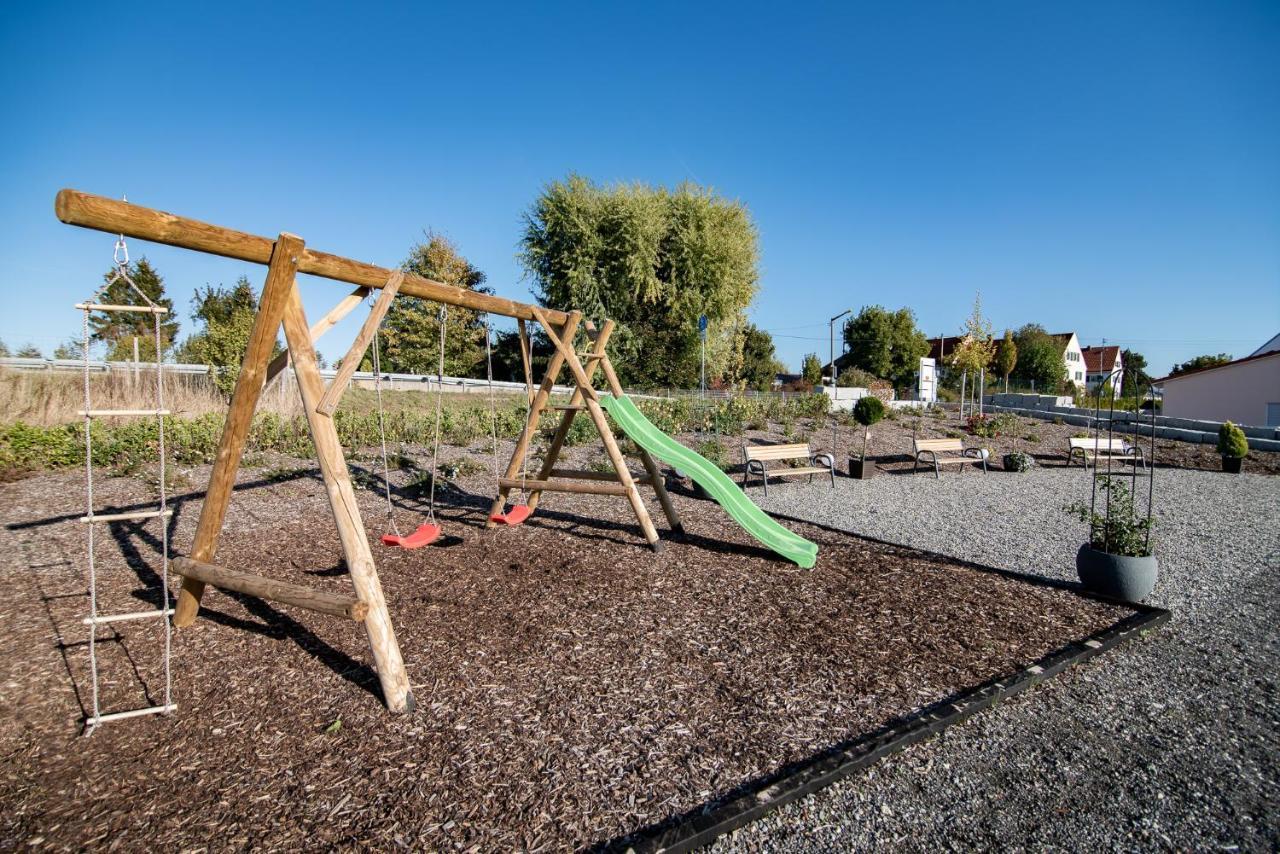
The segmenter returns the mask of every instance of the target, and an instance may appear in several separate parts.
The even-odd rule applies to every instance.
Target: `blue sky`
[[[1012,3],[975,4],[459,4],[455,7],[292,4],[29,4],[7,7],[0,30],[0,89],[7,119],[0,150],[0,340],[51,348],[79,330],[73,303],[90,292],[111,258],[111,237],[59,224],[51,210],[56,190],[67,185],[266,235],[292,230],[316,248],[386,265],[396,264],[425,227],[448,234],[505,297],[529,298],[516,257],[522,215],[544,184],[574,171],[602,182],[705,183],[749,206],[762,236],[761,290],[751,318],[774,334],[781,358],[795,367],[808,350],[826,354],[826,319],[847,307],[909,305],[929,335],[958,330],[978,289],[997,328],[1031,322],[1080,333],[1084,343],[1119,342],[1146,353],[1156,374],[1202,351],[1245,355],[1280,330],[1280,2]],[[264,268],[135,242],[160,269],[184,315],[194,288],[247,274],[259,285]],[[304,286],[309,312],[319,313],[342,295],[339,286],[316,280]],[[337,357],[355,332],[356,317],[325,338],[320,350]]]

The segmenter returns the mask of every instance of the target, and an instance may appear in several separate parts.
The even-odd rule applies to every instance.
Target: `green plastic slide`
[[[756,506],[736,484],[718,467],[700,455],[669,437],[652,424],[629,397],[602,394],[599,401],[615,422],[632,440],[655,457],[691,476],[744,529],[765,546],[804,568],[812,568],[816,561],[817,545],[789,531]]]

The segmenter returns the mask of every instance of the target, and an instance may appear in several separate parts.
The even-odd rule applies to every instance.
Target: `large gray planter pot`
[[[1158,563],[1155,556],[1133,557],[1115,555],[1095,549],[1086,543],[1079,549],[1076,559],[1078,577],[1089,590],[1111,598],[1137,603],[1150,594],[1156,583],[1158,572]]]

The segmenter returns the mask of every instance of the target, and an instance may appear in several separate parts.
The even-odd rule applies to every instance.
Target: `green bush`
[[[883,402],[879,398],[872,395],[861,397],[855,404],[853,410],[854,419],[862,426],[868,427],[877,423],[884,417],[886,408]]]
[[[1099,493],[1097,504],[1106,508],[1108,516],[1101,516],[1079,501],[1065,508],[1068,513],[1088,523],[1090,527],[1090,545],[1094,548],[1118,556],[1140,557],[1151,555],[1151,550],[1148,545],[1149,532],[1155,521],[1136,513],[1133,497],[1119,478],[1103,477],[1098,482]]]
[[[717,440],[712,439],[701,442],[695,448],[696,452],[723,471],[728,471],[731,466],[729,462],[727,452],[723,444]]]
[[[1221,425],[1218,435],[1217,450],[1221,456],[1235,458],[1243,458],[1247,456],[1249,451],[1247,438],[1242,430],[1232,422],[1228,421]]]
[[[1003,466],[1006,471],[1019,472],[1025,472],[1036,465],[1035,459],[1030,455],[1024,452],[1013,452],[1004,456],[1003,461]]]

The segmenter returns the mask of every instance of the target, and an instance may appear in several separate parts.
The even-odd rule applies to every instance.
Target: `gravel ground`
[[[1280,844],[1280,803],[1276,766],[1280,750],[1280,712],[1275,691],[1280,648],[1275,629],[1280,569],[1280,478],[1246,474],[1235,477],[1205,471],[1161,470],[1157,473],[1157,548],[1162,576],[1149,602],[1173,609],[1173,622],[1139,642],[1121,647],[839,784],[786,807],[716,842],[715,849],[787,851],[885,847],[916,849],[991,847],[1081,850],[1181,849],[1276,850]],[[1081,472],[1050,469],[1021,474],[948,473],[942,478],[884,475],[868,481],[840,479],[835,490],[796,483],[755,497],[765,508],[875,537],[1028,573],[1071,579],[1083,526],[1059,511],[1068,501],[1087,496],[1088,480]]]

